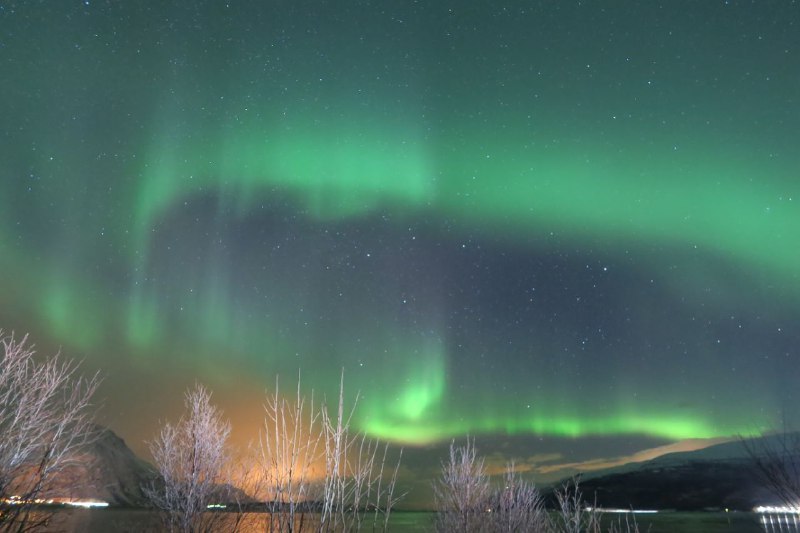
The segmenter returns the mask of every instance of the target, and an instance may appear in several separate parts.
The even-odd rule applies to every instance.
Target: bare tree
[[[227,443],[231,428],[230,423],[222,418],[222,414],[211,402],[211,395],[202,385],[197,385],[185,394],[185,405],[187,412],[174,426],[167,423],[153,442],[149,445],[160,479],[145,487],[144,491],[151,504],[161,512],[163,525],[170,531],[199,533],[224,530],[235,531],[241,523],[241,507],[230,512],[211,511],[209,506],[228,504],[234,496],[232,485],[224,472],[230,461]]]
[[[266,414],[257,452],[257,462],[260,468],[267,499],[267,528],[269,532],[299,531],[308,526],[308,515],[311,510],[311,504],[317,495],[314,491],[313,470],[322,458],[320,447],[323,435],[319,422],[320,413],[314,410],[313,393],[309,406],[301,394],[299,379],[294,403],[280,397],[277,377],[274,395],[270,395],[265,406]]]
[[[348,454],[354,442],[349,436],[350,423],[358,401],[357,397],[350,412],[346,414],[344,409],[343,378],[342,374],[336,415],[332,418],[326,405],[322,409],[323,426],[325,433],[324,443],[325,475],[323,494],[323,505],[321,520],[324,530],[334,529],[338,526],[345,529],[339,522],[346,522],[346,510],[348,487],[347,464]]]
[[[747,453],[753,462],[757,473],[763,482],[785,506],[794,509],[800,509],[800,434],[785,430],[770,436],[758,438],[749,438],[741,437],[741,441]]]
[[[322,510],[320,518],[320,531],[360,531],[369,511],[373,510],[372,530],[388,531],[388,524],[392,509],[404,495],[395,496],[394,492],[403,450],[391,475],[385,481],[388,444],[384,445],[382,457],[378,462],[380,442],[367,439],[363,432],[351,432],[351,421],[358,402],[358,395],[349,412],[344,408],[344,373],[342,371],[338,401],[334,415],[330,413],[327,405],[323,404],[321,411],[324,434],[324,452],[325,474],[322,496]],[[383,522],[378,520],[382,514]]]
[[[474,440],[467,439],[466,445],[457,447],[451,442],[448,460],[442,463],[442,476],[434,485],[434,493],[436,513],[435,530],[444,533],[459,532],[468,533],[477,532],[506,533],[515,532],[538,533],[601,533],[601,513],[596,506],[588,506],[584,501],[577,479],[570,480],[554,493],[558,506],[552,518],[545,508],[543,498],[535,486],[522,479],[518,474],[513,463],[509,464],[500,485],[492,488],[484,466],[484,458],[477,456]],[[638,525],[626,517],[625,522],[610,523],[608,533],[638,533]]]
[[[523,480],[516,471],[514,463],[510,462],[507,467],[505,476],[500,487],[494,491],[490,499],[492,515],[492,530],[500,533],[525,532],[536,533],[549,531],[549,518],[544,506],[544,501],[541,495],[534,485]]]
[[[558,506],[556,517],[557,522],[556,526],[557,530],[566,533],[600,533],[601,529],[600,522],[600,515],[596,505],[590,507],[585,503],[578,478],[572,478],[555,491],[555,495]]]
[[[335,412],[331,413],[325,403],[315,408],[312,394],[310,403],[301,394],[299,380],[294,401],[280,397],[277,381],[275,391],[269,395],[265,408],[266,415],[256,454],[262,481],[260,490],[267,498],[266,529],[271,532],[326,531],[359,531],[371,515],[371,530],[387,530],[391,510],[400,498],[394,494],[402,450],[393,471],[387,466],[388,446],[369,439],[362,432],[352,432],[350,422],[357,402],[346,412],[344,402],[344,384],[342,378]]]
[[[565,482],[555,493],[558,506],[555,520],[551,527],[553,531],[567,533],[599,533],[603,531],[601,521],[603,513],[598,507],[596,500],[593,505],[587,504],[580,489],[579,478],[575,477]],[[626,513],[624,524],[620,518],[616,523],[610,522],[607,529],[608,533],[639,533],[639,528],[635,518],[629,519]]]
[[[0,341],[3,351],[0,361],[0,506],[0,531],[31,531],[46,525],[48,517],[47,513],[32,512],[36,502],[50,487],[50,483],[69,465],[76,452],[94,437],[92,398],[99,384],[98,374],[88,378],[78,376],[79,364],[62,358],[58,355],[41,362],[35,360],[33,346],[26,346],[27,336],[18,341],[12,336],[4,336],[0,329]]]
[[[442,464],[442,476],[434,485],[434,496],[436,511],[436,530],[442,532],[462,532],[467,533],[485,530],[488,519],[487,514],[490,504],[489,500],[491,492],[489,479],[484,466],[484,459],[477,456],[474,441],[468,438],[466,445],[457,447],[451,442],[448,460]]]

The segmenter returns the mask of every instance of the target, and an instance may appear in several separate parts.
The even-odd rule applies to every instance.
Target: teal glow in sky
[[[490,439],[565,439],[603,443],[605,457],[633,438],[662,443],[756,431],[796,418],[800,305],[800,102],[800,51],[796,36],[800,15],[794,1],[761,6],[737,2],[624,3],[611,7],[583,2],[480,2],[380,3],[274,2],[110,3],[92,1],[0,5],[0,267],[0,327],[21,331],[107,372],[105,418],[112,427],[136,443],[181,403],[180,387],[199,378],[233,409],[261,403],[260,391],[280,375],[302,374],[305,387],[333,393],[343,367],[351,395],[362,394],[355,425],[371,435],[416,446],[476,433]]]

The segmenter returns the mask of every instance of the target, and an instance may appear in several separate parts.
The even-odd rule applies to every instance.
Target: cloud
[[[532,468],[532,472],[553,477],[560,473],[566,476],[576,472],[588,472],[621,466],[625,464],[643,462],[671,453],[695,451],[714,445],[732,441],[735,438],[727,437],[706,439],[687,439],[656,447],[646,449],[627,455],[608,458],[599,458],[585,461],[566,463],[549,464]]]
[[[486,457],[485,462],[486,471],[491,476],[500,475],[505,474],[508,468],[508,463],[513,461],[515,470],[517,473],[537,472],[539,468],[543,468],[542,464],[549,463],[563,459],[563,454],[559,453],[543,453],[537,454],[527,457],[508,457],[499,453],[495,453]]]

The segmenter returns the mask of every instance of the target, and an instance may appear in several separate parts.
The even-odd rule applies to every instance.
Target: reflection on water
[[[681,513],[668,512],[649,515],[636,515],[636,521],[641,532],[655,533],[800,533],[800,516],[788,514],[722,513]],[[77,509],[58,511],[50,531],[98,533],[119,532],[159,532],[158,521],[156,514],[143,510],[115,509],[104,509],[92,510]],[[432,513],[408,512],[394,512],[391,519],[389,531],[393,533],[418,533],[432,531],[433,517]],[[246,518],[244,532],[264,531],[268,515],[260,513],[249,513]],[[620,516],[604,515],[604,524],[620,521]],[[373,531],[369,523],[362,531]]]
[[[161,528],[157,513],[145,510],[123,509],[109,509],[100,510],[69,509],[57,511],[47,531],[57,532],[106,533],[110,532],[137,533],[159,532]],[[393,512],[388,531],[402,533],[416,533],[432,531],[433,515],[429,513],[410,512]],[[268,531],[270,514],[265,513],[247,513],[242,522],[240,531],[247,533]],[[314,515],[305,515],[302,529],[296,524],[296,530],[313,531]],[[363,523],[362,531],[373,531],[373,522],[371,518],[366,518]],[[219,530],[223,531],[227,529],[224,521],[219,524]],[[382,520],[380,520],[375,531],[381,531]],[[233,523],[233,515],[229,523]]]
[[[760,520],[763,530],[769,533],[796,533],[800,532],[800,518],[796,513],[788,514],[777,514],[769,513],[769,514],[760,514]]]

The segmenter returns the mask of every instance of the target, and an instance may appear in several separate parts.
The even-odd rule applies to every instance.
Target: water
[[[666,512],[657,514],[635,515],[640,532],[664,533],[800,533],[800,518],[792,515],[760,515],[752,513],[688,513]],[[59,511],[54,521],[53,531],[96,533],[121,532],[145,532],[158,530],[158,522],[155,514],[145,510],[115,509],[97,509],[89,510],[77,509]],[[395,533],[418,533],[432,531],[433,514],[422,512],[394,512],[390,524],[390,532]],[[264,531],[264,514],[249,513],[246,531]],[[624,528],[625,517],[621,515],[605,515],[604,522],[621,520]],[[368,526],[363,531],[372,531]],[[628,515],[629,521],[634,517]]]
[[[773,533],[772,530],[764,529],[760,523],[761,514],[736,512],[728,513],[711,513],[689,512],[685,513],[673,512],[665,512],[656,514],[634,515],[640,532],[661,533],[742,533]],[[606,516],[604,522],[621,520],[624,526],[625,516],[613,517]],[[791,531],[800,533],[800,529]],[[629,520],[633,518],[629,514]]]

